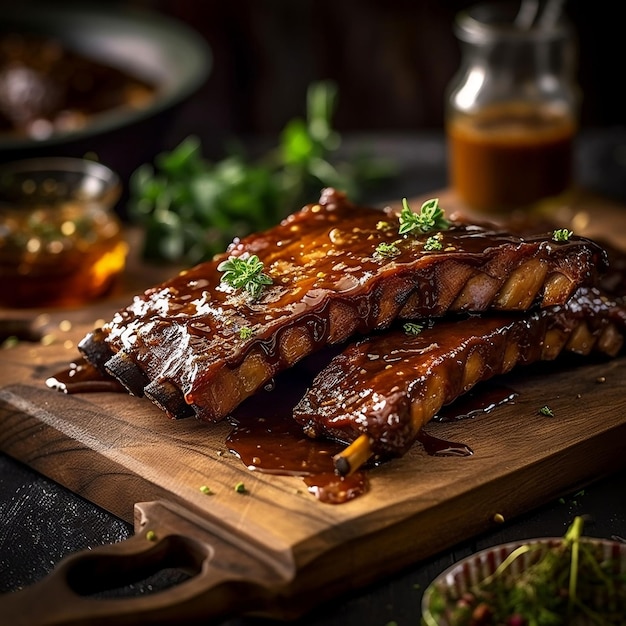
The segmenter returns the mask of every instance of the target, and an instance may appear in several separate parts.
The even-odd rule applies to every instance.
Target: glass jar
[[[455,34],[461,45],[461,64],[447,90],[445,120],[448,149],[450,186],[461,200],[472,209],[497,212],[533,206],[538,202],[561,197],[570,189],[573,181],[573,145],[578,126],[580,96],[576,79],[577,45],[572,28],[562,16],[553,22],[546,13],[532,23],[522,23],[526,17],[519,5],[499,2],[476,5],[458,14],[455,23]]]
[[[81,305],[107,293],[125,266],[127,246],[123,238],[121,224],[113,209],[122,192],[118,175],[103,165],[93,161],[70,158],[41,158],[16,162],[0,167],[0,307],[68,306]]]

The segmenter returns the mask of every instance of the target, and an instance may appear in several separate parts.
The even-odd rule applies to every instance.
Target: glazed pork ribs
[[[361,438],[358,445],[335,459],[339,473],[348,473],[371,457],[385,458],[402,456],[414,442],[422,426],[434,417],[443,406],[458,398],[479,382],[510,371],[513,367],[556,358],[565,350],[585,355],[595,351],[614,357],[622,348],[626,326],[626,307],[623,302],[610,299],[595,288],[580,287],[566,304],[525,313],[495,314],[454,319],[436,320],[414,336],[399,329],[375,335],[350,345],[321,371],[294,410],[294,417],[309,436],[330,438],[350,445]]]
[[[522,238],[503,231],[453,222],[435,235],[438,249],[428,249],[434,233],[399,235],[399,213],[356,206],[337,190],[325,189],[318,203],[308,205],[275,227],[233,242],[222,255],[188,270],[138,296],[99,329],[85,337],[79,347],[87,361],[116,378],[134,395],[145,395],[173,418],[191,415],[210,422],[220,420],[282,370],[323,346],[342,342],[354,335],[388,327],[396,319],[425,319],[459,311],[518,310],[564,303],[581,284],[593,283],[606,262],[604,250],[588,239],[573,237],[564,242],[553,242],[551,234]],[[264,274],[272,281],[255,297],[224,282],[219,266],[228,259],[249,259],[255,255],[262,263]]]

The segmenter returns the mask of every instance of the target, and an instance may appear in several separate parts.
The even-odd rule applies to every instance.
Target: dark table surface
[[[624,470],[586,485],[516,519],[505,521],[496,531],[467,541],[367,588],[356,591],[316,610],[293,624],[300,625],[382,625],[395,623],[399,626],[419,623],[422,593],[435,576],[459,559],[485,547],[512,540],[544,536],[562,536],[576,515],[586,515],[585,535],[626,538],[626,459]],[[66,555],[100,545],[122,541],[133,534],[133,527],[0,452],[0,592],[9,592],[31,584],[43,577]],[[445,145],[441,133],[429,132],[406,136],[354,138],[357,142],[367,141],[376,152],[397,159],[403,173],[392,189],[381,190],[378,200],[423,194],[446,187],[446,164]],[[581,185],[626,203],[626,128],[584,130],[577,144],[577,178]],[[175,579],[167,572],[130,586],[130,594],[147,594],[174,584]],[[272,621],[250,618],[236,618],[223,623],[229,626],[263,625]]]

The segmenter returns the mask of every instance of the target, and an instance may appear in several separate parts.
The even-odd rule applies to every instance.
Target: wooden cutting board
[[[121,625],[142,616],[146,623],[166,623],[249,612],[283,618],[296,616],[322,600],[370,582],[475,535],[626,465],[626,359],[575,361],[529,367],[506,376],[503,382],[517,394],[515,400],[468,421],[428,424],[428,434],[467,444],[475,453],[466,457],[431,457],[417,444],[406,456],[369,471],[369,493],[341,505],[324,504],[309,494],[301,477],[253,473],[227,448],[228,422],[210,426],[191,419],[171,421],[146,400],[112,392],[67,395],[47,388],[44,381],[78,357],[76,343],[101,319],[107,319],[130,298],[126,295],[77,311],[52,311],[44,321],[45,341],[25,342],[0,352],[0,449],[91,501],[126,520],[135,520],[136,537],[123,545],[89,553],[102,571],[110,567],[106,554],[127,555],[120,569],[131,569],[131,561],[151,562],[170,554],[190,554],[184,565],[197,574],[191,581],[157,597],[102,603],[69,590],[71,576],[52,575],[46,611],[91,624],[105,623],[113,614]],[[571,205],[568,220],[579,220],[578,234],[593,225],[593,236],[608,236],[619,245],[620,232],[626,233],[626,209],[595,198],[583,198]],[[15,615],[15,624],[54,623],[26,601],[28,590],[0,598],[0,607]],[[79,555],[67,568],[91,567]],[[547,403],[555,416],[542,416],[538,410]],[[277,405],[281,404],[280,385],[274,391]],[[442,202],[455,203],[454,199],[442,192]],[[201,485],[210,486],[212,495],[202,493]],[[244,494],[233,488],[242,481]],[[156,541],[145,538],[151,530]]]

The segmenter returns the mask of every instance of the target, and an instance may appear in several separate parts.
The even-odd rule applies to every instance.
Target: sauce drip
[[[340,504],[357,497],[368,490],[369,483],[364,472],[357,472],[347,477],[341,477],[334,473],[333,456],[343,448],[341,444],[327,440],[309,438],[302,432],[302,428],[287,415],[279,415],[269,418],[257,418],[245,423],[236,423],[225,442],[249,470],[278,475],[301,476],[309,492],[323,503]]]
[[[50,388],[68,394],[108,391],[121,392],[125,392],[124,388],[121,384],[111,377],[106,376],[102,374],[93,366],[81,358],[73,362],[65,369],[57,372],[46,380],[46,385]]]
[[[417,434],[417,439],[423,446],[426,452],[431,456],[459,456],[461,457],[473,455],[473,450],[467,444],[454,442],[439,438],[422,430]]]
[[[504,385],[493,382],[486,382],[469,391],[450,404],[441,409],[434,419],[435,421],[444,422],[448,422],[475,417],[489,412],[498,406],[512,402],[519,394]]]
[[[292,393],[279,391],[280,400],[276,401],[276,393],[261,394],[261,402],[245,403],[243,410],[239,411],[233,429],[225,441],[228,447],[249,470],[270,474],[302,477],[308,491],[323,503],[342,504],[367,492],[369,484],[366,474],[360,471],[346,477],[339,477],[334,471],[333,456],[343,449],[343,444],[324,439],[312,439],[304,434],[301,426],[291,418],[291,404],[289,396],[298,396],[303,390],[301,385],[294,384],[289,387]],[[267,407],[272,402],[273,408]]]
[[[482,384],[478,388],[474,388],[449,405],[442,408],[432,421],[441,422],[452,422],[476,417],[479,415],[488,413],[500,405],[514,401],[518,394],[506,386],[491,382]],[[433,436],[422,429],[417,435],[417,439],[423,446],[428,455],[435,456],[471,456],[474,452],[466,443],[454,442]]]
[[[358,471],[348,476],[340,477],[333,473],[320,474],[305,477],[304,481],[307,486],[309,491],[319,500],[326,503],[335,504],[341,504],[353,499],[367,492],[369,485],[365,472]]]
[[[343,444],[325,439],[312,439],[304,434],[301,426],[291,418],[292,406],[303,393],[305,376],[298,376],[298,366],[292,374],[286,372],[271,388],[244,403],[236,412],[233,419],[233,429],[224,442],[249,470],[270,474],[302,477],[308,491],[321,502],[332,504],[342,504],[365,494],[369,489],[369,481],[365,470],[343,477],[334,472],[333,457],[344,448]],[[485,414],[505,403],[513,401],[517,393],[502,385],[494,384],[480,385],[440,411],[433,421],[450,422]],[[69,394],[108,391],[125,392],[124,387],[111,377],[104,376],[84,359],[78,359],[67,368],[56,373],[45,381],[48,387]],[[474,452],[467,444],[449,441],[429,434],[422,429],[416,437],[430,456],[471,456]]]

